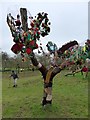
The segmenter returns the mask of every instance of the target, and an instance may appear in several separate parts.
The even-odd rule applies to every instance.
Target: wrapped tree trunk
[[[39,62],[37,60],[34,53],[33,54],[31,58],[31,60],[34,66],[36,66],[38,69],[42,74],[44,81],[44,88],[43,97],[42,104],[43,106],[49,103],[50,105],[52,102],[52,88],[53,80],[54,76],[58,74],[62,69],[59,67],[51,67],[50,69],[46,69],[46,67],[44,66]]]

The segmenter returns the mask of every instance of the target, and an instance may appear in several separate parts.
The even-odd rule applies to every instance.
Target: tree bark
[[[28,29],[27,16],[27,9],[25,8],[20,8],[21,17],[22,23],[22,29],[26,32]]]

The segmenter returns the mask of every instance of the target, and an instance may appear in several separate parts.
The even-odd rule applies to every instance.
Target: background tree
[[[5,52],[3,52],[1,53],[2,57],[2,69],[5,70],[8,66],[9,55]]]

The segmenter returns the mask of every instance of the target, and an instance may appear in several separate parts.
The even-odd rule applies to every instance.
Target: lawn
[[[41,104],[42,97],[43,93],[43,80],[41,75],[39,71],[35,71],[33,72],[29,71],[27,72],[23,72],[19,73],[18,87],[17,88],[13,88],[12,86],[13,82],[12,80],[10,81],[9,78],[10,73],[9,72],[5,73],[2,74],[2,114],[3,118],[88,118],[88,80],[90,80],[90,72],[87,79],[83,79],[83,78],[80,73],[78,73],[74,76],[66,76],[64,75],[68,72],[67,71],[63,71],[56,76],[55,77],[53,83],[53,101],[52,105],[47,105],[46,107],[42,107]],[[11,81],[10,85],[9,84]]]

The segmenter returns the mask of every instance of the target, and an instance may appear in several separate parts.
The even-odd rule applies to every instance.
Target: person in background
[[[81,70],[81,74],[82,74],[84,78],[86,78],[88,74],[88,67],[84,65],[84,66]]]
[[[17,87],[17,79],[19,78],[17,74],[17,72],[16,74],[14,70],[12,70],[12,72],[10,76],[11,77],[13,78],[13,85],[14,83],[13,87]]]

